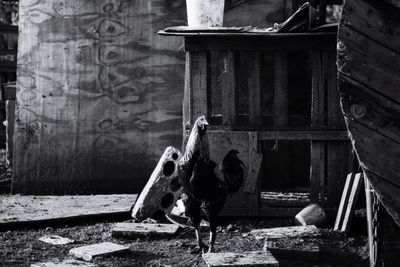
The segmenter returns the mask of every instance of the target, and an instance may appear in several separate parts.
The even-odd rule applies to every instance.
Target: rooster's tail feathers
[[[222,163],[222,171],[224,175],[225,180],[227,184],[227,189],[228,193],[237,193],[243,183],[244,177],[245,172],[246,168],[243,162],[239,159],[237,155],[239,153],[236,149],[231,149],[226,155],[223,160]]]

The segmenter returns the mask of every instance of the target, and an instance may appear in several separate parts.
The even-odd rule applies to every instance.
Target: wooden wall
[[[156,36],[155,32],[166,27],[186,24],[185,0],[20,0],[20,29],[18,53],[17,111],[16,115],[13,193],[45,194],[84,193],[119,193],[138,192],[143,187],[166,146],[172,145],[180,149],[182,129],[181,106],[183,94],[184,64],[183,42],[180,38]],[[246,25],[269,26],[282,20],[282,0],[252,0],[240,5],[227,5],[226,25]]]

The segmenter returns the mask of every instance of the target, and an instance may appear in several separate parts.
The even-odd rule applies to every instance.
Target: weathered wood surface
[[[215,131],[208,131],[208,135],[210,147],[210,151],[211,159],[219,164],[220,164],[227,153],[231,149],[235,149],[239,151],[238,157],[245,164],[247,172],[249,165],[249,132],[237,132]],[[236,216],[248,216],[249,210],[249,193],[244,192],[244,187],[242,186],[238,192],[228,197],[224,207],[220,214],[223,215],[231,216],[234,214]],[[247,178],[247,174],[245,174],[245,181]]]
[[[93,263],[85,262],[77,260],[71,259],[67,259],[59,262],[40,262],[32,264],[31,263],[31,267],[95,267],[99,266]]]
[[[261,193],[260,197],[262,202],[271,206],[280,206],[303,207],[309,204],[310,202],[309,195],[311,194],[307,193],[295,193],[273,192],[261,192]]]
[[[269,251],[249,251],[251,252],[234,253],[230,252],[220,253],[207,253],[201,254],[208,267],[218,267],[229,266],[236,267],[255,266],[259,267],[274,266],[279,266],[279,263]]]
[[[96,244],[83,246],[74,248],[69,251],[69,254],[79,259],[85,260],[86,261],[90,261],[97,257],[102,256],[108,256],[118,254],[126,253],[130,251],[130,248],[125,246],[109,242],[104,242]]]
[[[112,236],[117,237],[125,237],[150,236],[172,236],[176,234],[180,226],[173,224],[164,224],[142,223],[116,223],[111,230]]]
[[[15,134],[15,177],[14,192],[54,194],[94,192],[136,192],[141,189],[165,148],[170,145],[181,145],[181,119],[180,112],[183,76],[184,56],[179,50],[180,38],[163,38],[153,34],[157,30],[173,24],[185,22],[185,1],[149,1],[116,1],[76,0],[34,1],[22,0],[20,4],[17,99],[18,103]]]
[[[82,218],[90,216],[96,216],[129,213],[130,208],[138,196],[132,193],[131,195],[103,195],[81,196],[34,196],[6,195],[0,196],[0,225],[13,224],[11,223],[41,222],[53,220],[57,220],[71,218]]]
[[[400,168],[400,130],[400,93],[398,86],[400,79],[400,10],[392,5],[390,1],[358,0],[360,1],[347,1],[344,6],[339,30],[338,49],[339,88],[341,93],[341,102],[348,130],[362,168],[373,187],[396,222],[400,225]]]
[[[320,233],[319,229],[314,225],[308,225],[306,226],[298,226],[280,227],[263,229],[259,229],[253,230],[250,232],[253,236],[258,237],[263,237],[268,240],[271,239],[276,239],[283,238],[304,236],[306,235],[308,236],[319,235]]]
[[[33,193],[111,193],[138,192],[142,189],[164,149],[169,145],[180,147],[182,136],[181,110],[183,90],[185,54],[181,53],[182,39],[157,36],[156,32],[167,27],[186,24],[185,0],[142,0],[134,1],[112,0],[36,1],[20,0],[20,39],[18,57],[18,107],[15,137],[15,177],[14,192]],[[282,0],[269,1],[254,0],[250,3],[242,3],[229,7],[225,15],[225,25],[251,25],[267,28],[281,19],[283,12]]]

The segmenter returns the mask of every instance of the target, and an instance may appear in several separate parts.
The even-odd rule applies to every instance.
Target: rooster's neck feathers
[[[195,125],[192,130],[188,139],[184,154],[181,159],[181,165],[187,165],[193,157],[196,152],[198,152],[199,158],[198,156],[198,160],[203,162],[207,162],[210,160],[209,155],[209,145],[207,135],[205,131],[200,131],[198,127]]]

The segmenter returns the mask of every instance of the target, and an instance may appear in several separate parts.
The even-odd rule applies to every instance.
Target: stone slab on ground
[[[269,251],[251,251],[249,252],[235,253],[231,252],[221,253],[206,253],[202,255],[202,256],[208,267],[218,267],[222,266],[227,267],[232,266],[236,267],[255,266],[259,267],[270,266],[279,266],[279,263]]]
[[[320,232],[318,228],[314,225],[309,225],[305,226],[296,226],[282,227],[272,228],[260,229],[252,230],[250,233],[258,239],[263,238],[268,239],[266,240],[291,237],[308,236],[316,236],[320,235]]]
[[[95,264],[77,260],[71,259],[67,259],[60,262],[44,262],[36,263],[29,265],[32,267],[98,267]]]
[[[72,239],[67,238],[56,235],[47,235],[39,238],[39,241],[43,241],[42,242],[54,245],[64,245],[73,243],[76,242]]]
[[[109,242],[105,242],[101,243],[73,248],[69,252],[69,254],[79,259],[82,259],[86,261],[89,261],[96,257],[101,256],[106,256],[123,253],[130,251],[129,247]]]
[[[112,236],[117,237],[131,237],[147,235],[152,236],[171,236],[177,233],[179,226],[172,224],[164,224],[142,223],[116,223],[112,229]]]

